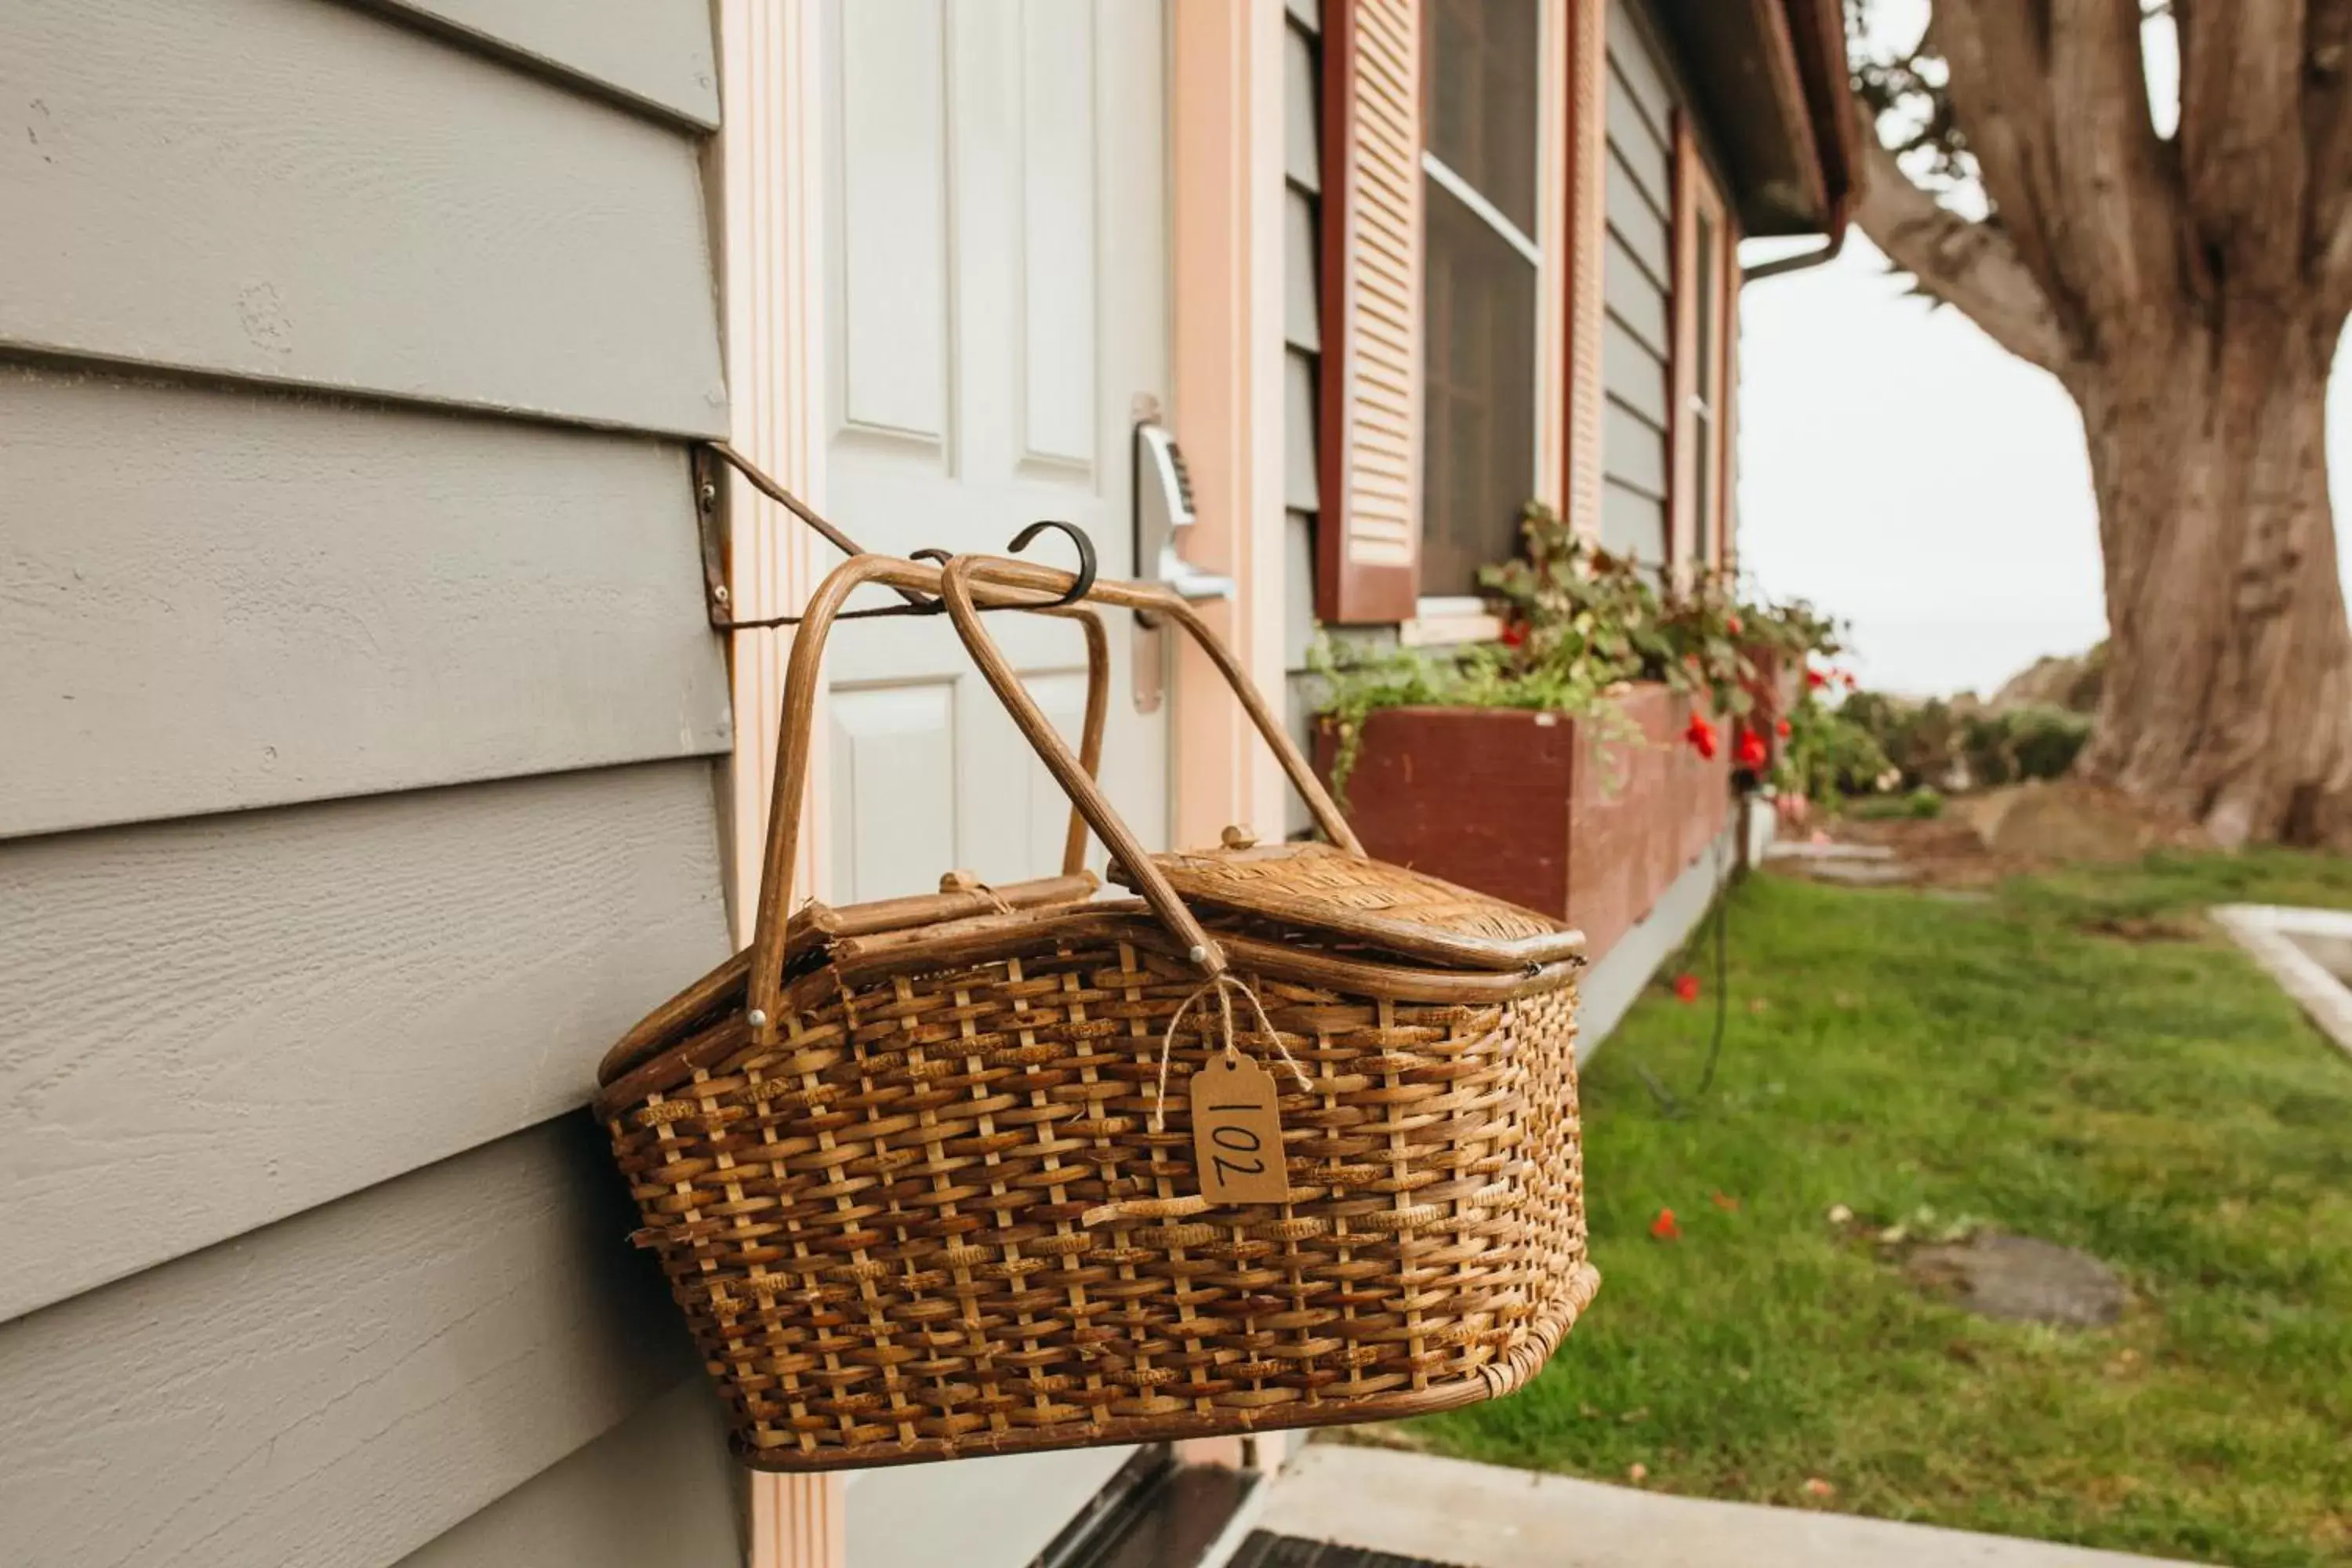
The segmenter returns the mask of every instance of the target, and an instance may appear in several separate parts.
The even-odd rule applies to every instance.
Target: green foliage
[[[2094,721],[2089,716],[2053,707],[2036,706],[2013,709],[1996,715],[1971,715],[1963,724],[1963,756],[1972,783],[1986,786],[2032,779],[2051,779],[2065,774],[2089,738]]]
[[[1382,708],[1429,705],[1548,710],[1580,718],[1618,712],[1607,700],[1634,680],[1654,680],[1702,698],[1713,712],[1765,729],[1774,716],[1788,718],[1792,732],[1821,716],[1810,700],[1782,714],[1775,672],[1801,670],[1808,657],[1838,649],[1837,627],[1805,605],[1741,605],[1719,576],[1703,575],[1686,586],[1663,590],[1652,571],[1577,535],[1549,508],[1530,502],[1522,512],[1523,556],[1481,569],[1478,582],[1507,628],[1502,642],[1446,650],[1370,649],[1321,638],[1310,654],[1310,669],[1321,681],[1318,712],[1338,736],[1332,785],[1341,795],[1360,754],[1364,721]]]
[[[1346,784],[1360,759],[1364,723],[1372,712],[1390,708],[1428,706],[1529,710],[1590,716],[1603,712],[1601,675],[1610,667],[1596,661],[1567,659],[1532,664],[1513,657],[1513,650],[1500,644],[1478,644],[1434,654],[1413,648],[1370,647],[1327,637],[1319,637],[1308,650],[1309,670],[1323,685],[1319,714],[1338,737],[1330,784],[1344,808]]]
[[[1841,808],[1843,814],[1856,819],[1869,821],[1899,819],[1933,820],[1941,816],[1945,807],[1945,797],[1933,788],[1923,786],[1906,793],[1862,795],[1845,802]]]
[[[1942,787],[1964,779],[1971,787],[1990,787],[2032,779],[2051,779],[2065,773],[2090,736],[2093,721],[2088,715],[2049,706],[2031,705],[1993,712],[1958,707],[1939,698],[1914,703],[1872,692],[1855,692],[1840,706],[1843,717],[1871,736],[1906,787]]]
[[[2216,900],[2352,905],[2352,860],[2262,850],[2231,857],[2173,855],[2013,882],[1982,903],[1759,876],[1737,889],[1729,913],[1729,1027],[1716,1089],[1681,1120],[1660,1114],[1636,1074],[1643,1067],[1678,1089],[1696,1082],[1712,1015],[1658,994],[1641,1003],[1591,1064],[1582,1101],[1592,1250],[1605,1286],[1555,1361],[1521,1394],[1405,1428],[1444,1452],[1620,1482],[1640,1462],[1652,1487],[1685,1494],[1821,1508],[2243,1566],[2344,1563],[2352,1553],[2352,1068],[2231,944],[2210,934],[2136,944],[2110,935],[2116,915],[2158,917],[2190,933]],[[2114,1327],[2073,1332],[1981,1320],[1910,1282],[1876,1229],[1916,1221],[1922,1208],[2089,1250],[2124,1274],[2132,1303]],[[1680,1241],[1646,1234],[1662,1207],[1677,1215]],[[1805,1488],[1816,1477],[1836,1489],[1826,1504]]]
[[[1851,717],[1854,698],[1835,708],[1822,701],[1818,694],[1808,689],[1800,698],[1790,716],[1790,733],[1785,742],[1780,786],[1824,804],[1876,791],[1892,765],[1872,730]]]

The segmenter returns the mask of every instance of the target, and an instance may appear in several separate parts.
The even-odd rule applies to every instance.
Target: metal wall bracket
[[[854,539],[775,481],[725,442],[698,443],[693,450],[691,473],[709,620],[714,630],[724,632],[795,626],[803,618],[798,615],[737,620],[728,582],[730,552],[719,508],[722,468],[730,468],[743,476],[753,487],[793,514],[849,557],[868,553]],[[1073,523],[1041,520],[1025,527],[1006,547],[1009,553],[1019,554],[1042,533],[1051,531],[1068,536],[1080,557],[1074,585],[1057,599],[1023,605],[981,605],[982,611],[998,608],[1039,609],[1078,603],[1092,589],[1097,574],[1097,559],[1090,538]],[[911,589],[898,588],[902,604],[843,611],[836,619],[853,619],[943,614],[946,605],[938,598]],[[945,563],[950,557],[941,550],[912,552],[912,557]]]

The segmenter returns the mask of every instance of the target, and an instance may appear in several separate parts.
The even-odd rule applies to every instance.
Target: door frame
[[[1283,0],[1226,5],[1168,5],[1171,420],[1185,447],[1201,512],[1188,552],[1195,564],[1234,577],[1236,595],[1211,616],[1263,691],[1284,687],[1283,331],[1284,191]],[[819,0],[718,0],[722,128],[712,142],[707,188],[719,270],[733,445],[814,506],[825,505],[824,144]],[[1177,844],[1212,842],[1225,823],[1281,824],[1283,779],[1210,664],[1188,645],[1174,677],[1171,816]],[[736,632],[730,651],[736,741],[725,776],[728,896],[739,944],[748,942],[776,750],[789,630]],[[723,499],[730,530],[730,588],[735,615],[747,620],[795,613],[832,563],[827,546],[730,472]],[[750,1474],[745,1530],[751,1568],[847,1568],[842,1477]],[[803,834],[793,899],[824,890],[826,833]],[[1240,1464],[1241,1439],[1210,1439],[1179,1446],[1181,1459]],[[817,756],[803,809],[824,813],[829,771]],[[1269,1466],[1280,1444],[1261,1436],[1255,1461]]]

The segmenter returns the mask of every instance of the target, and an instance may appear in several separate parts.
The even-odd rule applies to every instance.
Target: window
[[[1423,11],[1423,428],[1420,592],[1437,598],[1475,593],[1476,569],[1515,552],[1521,506],[1536,489],[1538,289],[1543,258],[1538,245],[1540,14],[1538,0],[1428,0]]]

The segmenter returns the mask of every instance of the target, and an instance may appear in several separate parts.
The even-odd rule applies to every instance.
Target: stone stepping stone
[[[2129,1295],[2120,1277],[2105,1263],[2084,1253],[2036,1238],[1988,1233],[1963,1242],[1926,1247],[1912,1254],[1905,1265],[1906,1273],[1923,1287],[1951,1294],[1959,1306],[1988,1318],[2085,1329],[2111,1324],[2120,1317]]]

